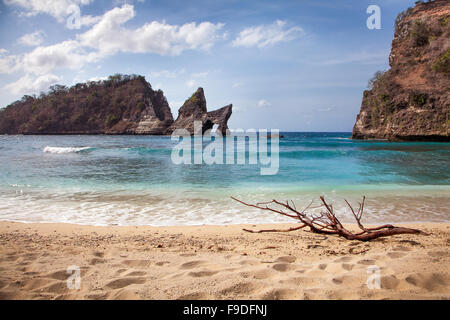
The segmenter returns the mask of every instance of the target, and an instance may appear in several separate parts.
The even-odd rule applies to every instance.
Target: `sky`
[[[233,113],[229,122],[229,128],[278,129],[282,131],[326,131],[347,132],[351,131],[360,108],[363,91],[367,88],[367,83],[376,71],[388,69],[388,58],[397,14],[414,5],[414,1],[404,0],[292,0],[278,1],[256,0],[173,0],[0,0],[0,107],[4,107],[26,94],[38,94],[55,84],[71,85],[90,80],[101,80],[115,73],[144,75],[154,89],[162,89],[176,118],[180,106],[199,86],[204,88],[208,111],[233,103]],[[366,21],[372,15],[366,11],[371,4],[380,7],[381,29],[368,29]]]

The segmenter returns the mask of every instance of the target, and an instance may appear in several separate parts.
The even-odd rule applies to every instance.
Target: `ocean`
[[[260,175],[260,164],[174,164],[171,158],[172,149],[178,143],[165,136],[77,136],[0,136],[0,220],[31,222],[60,222],[93,225],[151,225],[155,226],[295,222],[291,219],[244,206],[232,200],[231,196],[253,203],[273,200],[293,200],[299,209],[322,195],[332,203],[338,216],[344,222],[352,222],[352,215],[345,205],[344,198],[355,204],[365,195],[366,205],[363,223],[442,221],[450,221],[450,143],[359,141],[349,139],[352,133],[301,133],[285,132],[279,142],[279,169],[277,175]]]

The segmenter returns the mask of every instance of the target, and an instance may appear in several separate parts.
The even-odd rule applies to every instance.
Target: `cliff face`
[[[174,126],[174,121],[167,100],[161,90],[154,91],[142,76],[132,76],[114,75],[103,81],[78,84],[70,88],[59,86],[53,86],[48,94],[43,94],[39,97],[24,96],[21,100],[14,103],[0,111],[0,134],[137,134],[160,135],[170,134],[174,128],[185,126],[191,128],[187,120],[181,121]],[[198,109],[196,105],[188,104],[180,109],[183,119],[202,119],[207,126],[209,122],[219,124],[221,128],[227,128],[227,122],[231,113],[231,104],[228,108],[225,117],[220,109],[212,113],[206,113],[206,100],[200,87],[202,108]]]
[[[207,112],[205,95],[202,88],[199,88],[183,105],[179,110],[179,114],[176,120],[168,130],[168,132],[172,132],[177,129],[185,129],[189,131],[192,136],[195,133],[199,134],[201,132],[194,132],[194,121],[201,121],[202,125],[202,133],[213,128],[214,124],[218,124],[217,131],[218,131],[225,135],[228,128],[227,124],[232,112],[232,106],[231,104],[220,109],[211,112]]]
[[[353,129],[352,137],[356,139],[366,139],[377,138],[393,140],[426,140],[449,141],[450,77],[450,2],[446,0],[437,0],[432,2],[422,3],[399,14],[396,21],[394,38],[389,59],[390,69],[384,73],[380,72],[369,82],[370,90],[364,91],[361,109]]]

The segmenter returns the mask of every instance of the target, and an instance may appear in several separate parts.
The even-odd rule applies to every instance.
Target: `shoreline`
[[[276,227],[281,227],[296,225],[295,219],[292,223],[286,222],[260,223],[249,224],[251,223],[239,223],[217,224],[185,224],[163,225],[130,225],[108,224],[90,224],[61,222],[43,221],[26,221],[16,220],[0,219],[0,225],[3,223],[8,223],[30,225],[66,225],[75,227],[78,226],[82,227],[105,228],[159,228],[163,229],[168,228],[183,228],[206,227],[210,228],[233,227],[263,226]],[[371,226],[376,226],[386,224],[414,227],[430,224],[450,224],[450,220],[434,221],[420,221],[422,220],[404,222],[400,221],[391,221],[388,220],[375,223],[364,223],[364,225]],[[343,222],[344,225],[349,226],[356,226],[356,223]]]
[[[354,218],[344,200],[356,205],[364,194],[367,198],[364,212],[364,222],[368,224],[386,224],[437,222],[450,222],[450,217],[447,213],[450,203],[449,186],[438,187],[432,186],[418,188],[413,187],[392,191],[395,187],[383,190],[360,190],[356,192],[346,189],[334,191],[333,187],[319,193],[299,188],[287,191],[275,188],[272,192],[267,189],[252,189],[250,185],[236,187],[235,191],[225,188],[213,188],[209,190],[194,189],[187,192],[185,187],[181,188],[150,190],[112,190],[48,189],[40,190],[21,185],[17,185],[1,189],[2,210],[0,220],[25,223],[72,223],[80,225],[105,226],[165,226],[210,225],[291,223],[295,220],[274,213],[247,207],[233,200],[227,196],[234,196],[249,203],[255,203],[269,199],[291,199],[298,207],[305,206],[312,200],[319,204],[319,195],[323,195],[334,207],[337,217],[344,223],[355,223]],[[245,189],[252,191],[246,193]],[[311,213],[319,210],[313,209]]]
[[[140,226],[89,226],[60,223],[22,223],[0,221],[0,228],[0,299],[7,299],[450,299],[450,248],[450,223],[421,223],[397,224],[402,227],[410,225],[432,234],[428,236],[418,235],[400,235],[378,239],[370,242],[350,241],[334,236],[323,236],[302,231],[254,234],[241,231],[244,227],[254,229],[289,226],[295,224],[174,226],[164,227]],[[68,266],[79,266],[81,274],[81,289],[67,289]],[[370,265],[379,267],[381,289],[369,289],[366,284]],[[345,224],[353,229],[355,225]]]

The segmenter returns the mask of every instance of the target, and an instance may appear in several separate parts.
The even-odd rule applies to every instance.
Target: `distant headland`
[[[145,135],[169,135],[176,129],[186,129],[193,135],[193,121],[201,121],[203,133],[217,124],[217,130],[224,134],[228,128],[227,123],[232,113],[232,104],[208,113],[203,89],[199,88],[183,105],[179,110],[178,118],[174,120],[167,100],[162,90],[153,90],[151,86],[143,76],[117,74],[108,77],[108,79],[100,81],[90,81],[86,83],[79,83],[69,88],[61,85],[55,85],[51,87],[48,93],[42,93],[39,97],[26,95],[20,100],[13,103],[0,111],[0,134],[122,134]]]

